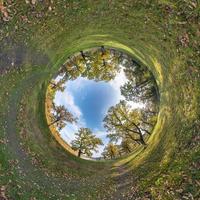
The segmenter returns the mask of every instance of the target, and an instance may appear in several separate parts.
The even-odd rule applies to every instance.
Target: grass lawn
[[[99,199],[156,199],[160,200],[199,199],[200,159],[199,133],[200,127],[200,54],[199,49],[200,39],[199,18],[200,8],[199,1],[193,0],[183,1],[161,0],[155,1],[147,0],[137,1],[129,0],[95,1],[61,0],[59,1],[27,1],[4,1],[4,12],[1,7],[0,36],[0,158],[0,198],[5,196],[15,200],[46,199],[92,200]],[[160,110],[157,124],[148,142],[147,148],[139,148],[130,155],[113,161],[86,161],[73,156],[59,145],[50,132],[45,117],[45,96],[48,82],[70,55],[85,49],[101,45],[114,47],[128,53],[148,67],[155,76],[160,91]],[[8,15],[5,14],[5,8]]]

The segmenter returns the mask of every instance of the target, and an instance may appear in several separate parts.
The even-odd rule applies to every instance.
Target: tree
[[[122,149],[123,152],[126,153],[130,153],[133,149],[133,144],[131,140],[132,139],[126,138],[124,139],[123,139],[120,145]]]
[[[152,78],[152,74],[151,73],[146,66],[140,64],[136,61],[132,59],[129,57],[125,58],[124,61],[123,60],[125,68],[124,71],[129,81],[139,83],[139,82],[143,82],[145,80],[150,80]]]
[[[124,71],[129,81],[124,84],[121,88],[121,94],[125,97],[127,101],[135,101],[137,102],[142,101],[146,103],[148,101],[153,101],[157,102],[158,98],[158,92],[157,85],[152,73],[149,71],[147,67],[143,66],[142,66],[133,60],[129,59],[126,63]]]
[[[76,118],[63,106],[55,106],[53,103],[53,111],[51,117],[52,121],[53,122],[49,124],[49,126],[54,125],[60,130],[65,126],[67,122],[72,123],[77,122],[77,118]]]
[[[149,135],[151,135],[151,131],[155,125],[157,121],[157,111],[155,109],[157,108],[152,108],[155,110],[151,110],[151,109],[147,107],[147,108],[142,111],[141,112],[142,116],[141,121],[142,132],[143,131]]]
[[[77,55],[72,57],[69,57],[67,62],[63,65],[62,69],[60,70],[64,75],[63,79],[67,81],[68,80],[74,80],[80,76],[85,77],[86,77],[91,80],[93,79],[96,81],[109,81],[113,79],[119,71],[120,69],[120,58],[121,54],[117,53],[114,49],[107,50],[103,45],[101,48],[89,51],[80,51],[80,54]]]
[[[80,51],[80,53],[84,61],[86,62],[87,57],[85,53],[82,51]]]
[[[92,151],[98,152],[97,151],[97,149],[99,145],[103,145],[103,143],[101,139],[96,137],[96,136],[92,134],[92,131],[88,128],[80,128],[76,134],[75,132],[76,138],[71,143],[72,147],[74,150],[78,150],[78,157],[79,157],[83,154],[84,154],[89,157],[93,156],[92,155]]]
[[[65,90],[65,86],[64,85],[65,81],[62,77],[60,80],[56,82],[55,80],[51,80],[50,82],[51,86],[51,89],[54,90],[63,92]]]
[[[155,85],[152,83],[144,83],[144,82],[139,85],[134,85],[134,83],[129,81],[123,85],[120,89],[121,90],[121,94],[125,97],[127,101],[142,102],[146,103],[146,102],[150,101],[154,101],[156,104],[157,98],[157,92],[156,85]]]
[[[110,159],[117,158],[115,157],[119,156],[120,150],[118,146],[119,145],[116,145],[112,143],[108,143],[106,147],[105,147],[103,152],[102,154],[105,160],[106,158]]]
[[[107,114],[103,121],[104,121],[104,126],[107,130],[107,131],[111,132],[108,136],[111,140],[112,141],[118,141],[121,137],[121,139],[125,138],[129,138],[139,144],[143,144],[144,145],[146,144],[144,140],[143,133],[140,126],[141,120],[141,113],[140,111],[136,109],[134,110],[130,108],[131,107],[127,105],[125,101],[120,101],[117,105],[112,107],[109,109]]]
[[[63,66],[65,67],[63,67],[65,71],[65,75],[64,79],[67,81],[68,80],[74,80],[83,74],[85,70],[85,66],[84,62],[85,63],[84,59],[80,56],[73,56],[68,58],[68,62]]]
[[[120,70],[119,65],[118,59],[112,52],[108,50],[103,47],[101,47],[100,51],[98,50],[92,53],[94,54],[90,55],[90,59],[89,63],[90,67],[87,67],[87,69],[83,74],[83,76],[88,78],[89,79],[93,79],[97,81],[109,81],[113,79],[115,79],[114,78],[119,70]]]

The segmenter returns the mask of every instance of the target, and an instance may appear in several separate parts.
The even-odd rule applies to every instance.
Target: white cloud
[[[82,113],[79,107],[75,104],[74,99],[74,98],[70,92],[66,88],[64,92],[59,91],[57,92],[56,92],[54,101],[56,105],[63,105],[76,117],[80,118],[82,115]]]
[[[141,109],[145,107],[145,104],[141,102],[136,103],[138,102],[128,101],[127,104],[133,109],[138,109],[136,108]]]
[[[114,79],[109,82],[110,86],[114,89],[115,93],[115,98],[116,104],[121,100],[125,98],[121,95],[120,87],[126,83],[127,81],[127,79],[122,66],[120,66],[121,68],[120,72],[118,73]]]
[[[54,101],[56,105],[64,105],[74,116],[79,118],[83,117],[83,115],[80,108],[75,104],[73,93],[77,91],[78,89],[78,92],[81,92],[81,95],[84,100],[84,96],[85,97],[87,91],[85,91],[83,92],[82,90],[89,82],[86,78],[80,77],[75,80],[77,81],[67,81],[65,84],[65,88],[64,92],[58,91],[56,92],[55,96]],[[62,77],[60,76],[58,76],[57,79],[58,80]]]
[[[75,139],[75,137],[74,133],[76,133],[80,127],[85,127],[86,125],[83,115],[80,108],[75,104],[74,98],[70,90],[66,87],[64,91],[65,92],[57,91],[55,95],[54,102],[57,105],[64,105],[74,116],[78,118],[78,123],[72,123],[74,124],[68,123],[60,132],[60,134],[63,139],[69,143],[71,143],[71,141]]]
[[[118,73],[117,74],[114,79],[109,82],[109,83],[112,87],[112,88],[118,92],[119,91],[120,93],[120,87],[126,83],[127,81],[127,79],[123,69],[123,67],[124,66],[120,65],[120,72]]]
[[[106,145],[108,144],[109,140],[107,137],[108,132],[107,134],[106,130],[95,130],[93,131],[94,133],[98,138],[102,139],[103,143],[103,145],[100,145],[98,148],[98,152],[92,151],[93,153],[93,157],[99,157],[103,156],[101,154],[103,151]]]
[[[113,80],[112,79],[109,83],[111,86],[116,92],[116,104],[121,100],[125,100],[125,97],[122,95],[121,94],[120,87],[124,85],[128,80],[124,72],[122,64],[120,67],[121,69],[120,71]],[[140,108],[139,109],[146,107],[144,106],[146,105],[140,102],[139,103],[131,101],[127,101],[128,105],[130,105],[132,109]]]
[[[66,126],[61,130],[60,134],[63,139],[69,143],[71,143],[71,141],[75,139],[75,137],[74,133],[76,133],[78,131],[79,127],[77,124],[67,124],[67,126]]]
[[[93,157],[102,157],[102,155],[101,155],[104,150],[105,146],[108,144],[109,140],[108,138],[107,138],[103,140],[104,145],[100,145],[98,148],[98,152],[92,151],[93,155]]]
[[[68,87],[68,91],[74,92],[78,90],[80,92],[82,92],[82,89],[89,84],[90,84],[91,80],[90,82],[87,78],[82,77],[78,77],[75,81],[70,81],[72,80],[68,81],[65,85]]]
[[[96,129],[92,132],[94,132],[96,136],[101,137],[105,137],[107,134],[106,130],[100,130]]]
[[[58,75],[54,80],[56,83],[61,80],[64,76],[64,74],[62,75]]]
[[[92,153],[93,153],[92,157],[97,158],[98,157],[102,157],[102,155],[101,155],[105,147],[106,146],[101,145],[100,147],[99,145],[98,152],[93,151]]]

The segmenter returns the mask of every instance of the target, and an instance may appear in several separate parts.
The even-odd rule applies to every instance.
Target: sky
[[[89,80],[86,78],[80,77],[75,80],[71,81],[67,81],[65,84],[66,88],[65,88],[64,92],[57,91],[55,96],[54,103],[57,105],[64,105],[73,115],[79,119],[77,124],[69,124],[64,128],[60,132],[62,138],[69,143],[75,138],[74,133],[77,132],[80,127],[85,127],[90,128],[97,137],[101,138],[104,144],[103,146],[99,146],[98,153],[93,152],[93,157],[99,157],[103,151],[104,147],[109,141],[106,135],[106,131],[103,126],[103,120],[109,108],[110,107],[116,105],[120,100],[124,99],[120,92],[120,86],[124,84],[127,80],[123,70],[121,70],[114,79],[108,82],[101,81],[97,82],[93,80]],[[132,107],[137,107],[142,105],[134,104],[132,102]]]

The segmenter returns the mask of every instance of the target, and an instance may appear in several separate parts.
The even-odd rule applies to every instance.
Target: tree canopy
[[[103,153],[102,154],[105,160],[106,159],[112,159],[117,157],[118,155],[119,157],[119,153],[120,149],[119,148],[116,144],[110,143],[108,144],[107,145],[104,149]]]
[[[99,145],[103,145],[103,143],[101,139],[96,137],[89,128],[80,128],[77,133],[75,133],[76,138],[71,142],[72,147],[74,150],[78,150],[78,155],[79,157],[83,154],[89,157],[91,157],[93,153],[92,153],[93,151],[97,152],[97,149]]]
[[[60,80],[56,82],[55,80],[51,80],[50,82],[51,86],[51,89],[54,90],[63,92],[65,88],[64,84],[65,82],[65,80],[61,78]]]
[[[132,60],[130,62],[130,60],[126,62],[126,63],[124,71],[128,80],[128,82],[124,84],[121,88],[121,94],[125,97],[127,101],[132,101],[139,102],[141,101],[147,103],[145,102],[152,101],[158,101],[158,98],[157,85],[152,73],[147,69],[149,68],[140,65],[136,62]]]
[[[141,114],[137,109],[134,110],[130,108],[125,101],[121,101],[115,106],[111,107],[108,111],[106,116],[103,121],[104,121],[104,126],[110,134],[108,134],[108,136],[111,140],[112,141],[117,141],[121,138],[128,138],[132,139],[132,140],[142,144],[146,144],[145,143],[142,131],[140,126]]]
[[[61,106],[57,106],[53,104],[53,109],[51,117],[51,121],[52,121],[49,125],[49,126],[53,125],[57,127],[58,129],[59,130],[60,130],[65,127],[65,126],[67,122],[71,123],[75,123],[77,122],[77,118],[74,117],[63,105]]]
[[[67,62],[63,65],[62,70],[61,70],[64,75],[63,79],[66,80],[74,80],[79,77],[82,76],[82,77],[86,77],[91,80],[102,81],[109,81],[113,79],[116,75],[118,71],[119,73],[120,67],[119,68],[120,61],[119,56],[114,49],[110,49],[110,50],[106,49],[102,46],[101,49],[99,49],[91,51],[87,51],[85,52],[81,51],[80,54],[70,57],[69,58]]]

